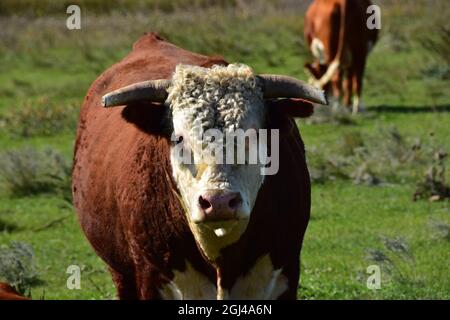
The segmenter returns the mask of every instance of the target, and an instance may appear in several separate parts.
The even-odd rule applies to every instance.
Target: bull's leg
[[[139,266],[139,270],[136,271],[136,280],[137,288],[139,288],[138,299],[143,300],[158,300],[162,299],[159,289],[161,286],[161,278],[159,273],[150,265],[144,263]]]
[[[344,77],[343,84],[343,103],[345,107],[350,108],[351,104],[352,96],[352,85],[353,87],[352,81],[354,73],[353,69],[348,69]]]
[[[333,96],[331,101],[332,109],[336,111],[339,106],[341,98],[342,98],[342,71],[338,70],[334,75],[331,81],[332,83],[332,94]]]
[[[357,67],[353,75],[352,80],[352,89],[354,96],[352,111],[353,114],[357,114],[359,111],[362,105],[361,96],[362,92],[363,80],[363,76],[364,72],[365,62],[361,62]]]
[[[300,274],[300,260],[297,255],[291,257],[290,262],[285,265],[283,269],[284,274],[288,277],[288,288],[282,295],[278,297],[278,300],[297,300],[297,293],[299,284]]]
[[[113,281],[116,287],[117,291],[118,298],[121,300],[137,300],[137,290],[135,281],[134,276],[130,275],[125,275],[114,270],[110,267],[110,273],[111,271]]]

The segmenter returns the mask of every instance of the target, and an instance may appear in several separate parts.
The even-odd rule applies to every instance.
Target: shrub
[[[434,219],[429,221],[429,226],[433,232],[433,234],[434,238],[439,239],[443,239],[447,241],[450,241],[450,225],[443,221]]]
[[[350,112],[348,108],[340,105],[336,107],[322,106],[319,105],[314,107],[314,113],[311,117],[306,120],[307,123],[312,124],[322,124],[327,123],[345,125],[351,125],[355,124],[354,118]]]
[[[71,199],[71,188],[70,184],[71,166],[59,153],[51,149],[46,149],[42,151],[27,147],[22,149],[8,151],[0,154],[0,177],[8,190],[14,195],[21,196],[40,193],[57,193],[67,200]]]
[[[366,259],[378,265],[384,269],[385,273],[388,277],[385,282],[389,280],[408,285],[416,285],[421,283],[421,280],[416,271],[416,264],[414,255],[405,239],[398,237],[393,238],[382,236],[380,241],[384,244],[382,249],[367,249],[367,254]]]
[[[52,135],[60,133],[66,130],[75,130],[78,116],[78,106],[74,105],[64,105],[49,102],[47,98],[43,98],[36,102],[27,101],[21,108],[15,109],[4,116],[1,122],[1,129],[6,133],[13,136],[28,137],[40,135]]]
[[[34,259],[34,253],[32,247],[28,244],[14,241],[8,246],[4,246],[0,247],[0,277],[2,280],[7,282],[15,288],[20,294],[30,295],[30,289],[32,285],[37,279],[37,274]]]
[[[443,72],[441,79],[449,79],[450,74],[448,69],[450,65],[450,26],[439,26],[434,34],[431,35],[427,33],[421,36],[419,40],[421,44],[432,56],[437,63],[438,61],[440,65],[445,69],[440,71]]]
[[[335,179],[351,180],[357,184],[375,185],[382,183],[400,183],[409,182],[417,185],[413,199],[430,198],[437,200],[449,198],[449,187],[445,185],[445,163],[447,156],[446,152],[432,141],[427,145],[419,139],[407,139],[394,127],[380,128],[378,133],[374,135],[365,135],[357,131],[344,134],[335,144],[324,147],[313,147],[308,149],[308,157],[311,176],[313,181],[321,183]],[[427,169],[425,178],[420,174]]]
[[[434,149],[431,159],[431,163],[425,172],[422,179],[416,183],[416,189],[413,196],[413,200],[423,199],[427,198],[431,201],[436,201],[450,198],[450,187],[446,185],[445,176],[446,175],[445,160],[448,155],[442,148]]]

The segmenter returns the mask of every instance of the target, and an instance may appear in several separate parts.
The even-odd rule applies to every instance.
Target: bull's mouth
[[[241,218],[230,219],[218,221],[204,221],[194,222],[189,218],[190,228],[200,249],[210,261],[215,261],[220,255],[221,249],[230,245],[239,240],[246,230],[250,219],[241,217]]]
[[[219,238],[223,237],[233,232],[236,226],[241,223],[245,223],[248,219],[244,219],[234,218],[236,219],[231,219],[218,221],[210,222],[203,222],[198,224],[200,224],[207,229],[213,231],[215,235]]]

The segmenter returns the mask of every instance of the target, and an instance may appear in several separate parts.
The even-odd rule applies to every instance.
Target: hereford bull
[[[371,0],[314,0],[306,12],[304,24],[304,36],[311,51],[316,60],[312,63],[305,63],[305,70],[311,77],[311,83],[320,88],[325,88],[327,92],[331,90],[336,103],[342,98],[345,106],[352,106],[353,113],[357,113],[362,104],[361,97],[363,82],[363,78],[367,57],[377,40],[379,30],[367,28],[367,9],[371,4]]]
[[[310,102],[327,103],[323,92],[290,77],[273,75],[255,75],[248,66],[229,64],[221,58],[204,56],[181,49],[150,32],[138,40],[129,55],[102,74],[90,87],[81,110],[74,155],[73,180],[73,199],[83,231],[97,253],[108,265],[120,299],[296,299],[299,276],[299,255],[310,212],[310,184],[303,143],[292,117],[309,115],[313,109]],[[192,152],[194,158],[202,156],[197,146],[201,143],[194,131],[213,128],[225,131],[235,129],[279,129],[279,171],[273,175],[260,175],[261,164],[221,164],[210,162],[187,164],[177,160],[174,150],[181,145]]]

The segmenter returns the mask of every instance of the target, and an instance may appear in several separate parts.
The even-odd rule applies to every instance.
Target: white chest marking
[[[186,270],[182,272],[174,270],[174,277],[172,281],[165,285],[159,290],[162,298],[166,300],[187,300],[191,299],[208,300],[215,300],[217,295],[216,290],[216,286],[205,276],[193,268],[189,262],[186,262]]]
[[[274,270],[273,265],[268,254],[259,258],[248,273],[238,278],[236,282],[229,291],[222,288],[217,289],[216,284],[212,283],[208,278],[197,271],[187,262],[187,267],[184,272],[174,271],[175,275],[172,281],[161,288],[160,292],[163,299],[204,299],[208,300],[223,299],[236,299],[240,300],[249,299],[258,299],[271,300],[276,299],[288,289],[288,280],[282,273],[282,269]]]
[[[288,279],[281,273],[282,269],[274,270],[273,265],[268,254],[259,258],[251,270],[246,274],[238,278],[238,279],[230,291],[230,299],[254,299],[273,300],[277,298],[288,289]]]

